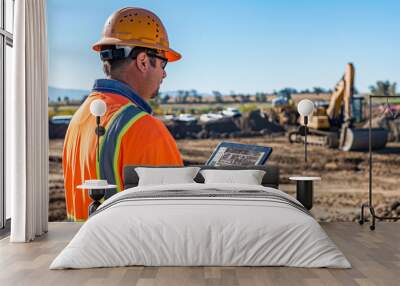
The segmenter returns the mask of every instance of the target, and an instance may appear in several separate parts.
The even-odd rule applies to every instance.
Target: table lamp
[[[77,186],[78,189],[88,189],[90,198],[94,201],[89,205],[88,213],[89,211],[89,216],[93,214],[101,204],[100,200],[105,196],[106,189],[116,188],[116,185],[108,185],[107,180],[93,179],[85,180],[82,185]],[[96,125],[95,133],[97,136],[97,162],[99,162],[99,140],[101,136],[105,134],[105,128],[100,125],[100,117],[104,115],[107,109],[106,103],[102,99],[97,99],[92,101],[90,105],[90,111],[92,115],[96,117]]]
[[[100,125],[100,117],[104,115],[107,109],[107,107],[104,101],[100,99],[95,99],[90,105],[90,111],[92,115],[96,117],[96,122],[97,126],[95,130],[95,132],[97,136],[97,161],[99,161],[99,138],[103,135],[105,134],[105,129],[104,127]]]
[[[314,110],[314,105],[312,101],[308,99],[302,99],[298,104],[297,109],[300,115],[303,116],[304,120],[305,130],[305,161],[307,164],[307,130],[308,118],[312,113]]]

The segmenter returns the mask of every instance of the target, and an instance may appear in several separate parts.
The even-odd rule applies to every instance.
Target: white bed
[[[224,184],[204,184],[193,183],[153,186],[140,186],[131,188],[108,199],[101,205],[96,214],[87,221],[72,240],[51,264],[50,269],[107,267],[135,265],[156,266],[277,266],[351,268],[349,262],[311,215],[292,197],[276,189],[256,185]],[[195,193],[200,196],[191,196]]]

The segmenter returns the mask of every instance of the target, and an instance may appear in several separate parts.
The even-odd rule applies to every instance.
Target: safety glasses
[[[148,56],[152,56],[161,60],[161,66],[164,71],[168,62],[168,59],[158,55],[151,54]]]

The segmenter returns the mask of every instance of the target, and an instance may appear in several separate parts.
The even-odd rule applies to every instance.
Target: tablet
[[[215,149],[205,165],[212,166],[239,166],[260,165],[264,165],[272,152],[272,147],[258,146],[260,145],[243,144],[227,142],[221,142]]]

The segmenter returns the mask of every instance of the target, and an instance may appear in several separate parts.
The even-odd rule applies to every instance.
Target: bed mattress
[[[142,186],[129,189],[115,195],[104,202],[95,213],[86,221],[72,240],[50,265],[50,269],[110,267],[137,265],[152,266],[277,266],[351,268],[350,263],[308,211],[292,197],[276,189],[253,185],[227,184],[201,184],[193,183],[156,186]]]

